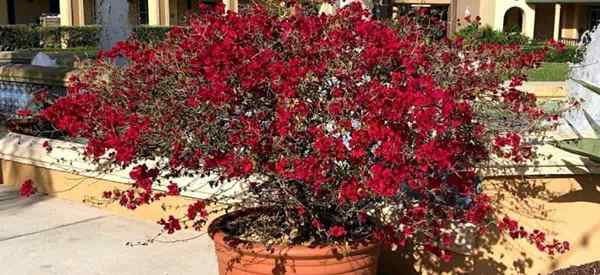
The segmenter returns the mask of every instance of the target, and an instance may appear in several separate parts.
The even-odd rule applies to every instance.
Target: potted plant
[[[569,244],[556,241],[547,243],[542,232],[529,233],[508,217],[498,219],[488,197],[480,191],[478,169],[494,155],[519,161],[534,156],[524,137],[536,129],[545,118],[536,107],[534,97],[516,88],[524,78],[524,70],[541,62],[544,53],[524,53],[516,45],[468,44],[461,39],[431,38],[421,26],[401,17],[398,29],[374,20],[356,3],[331,16],[304,15],[300,12],[285,18],[275,17],[258,7],[245,14],[223,13],[222,6],[202,9],[201,15],[190,17],[188,26],[172,28],[165,41],[153,45],[131,40],[118,44],[70,82],[69,94],[41,112],[43,116],[69,135],[87,139],[86,156],[104,169],[131,166],[132,187],[127,190],[108,190],[104,197],[131,209],[155,202],[168,195],[177,195],[187,187],[169,180],[179,176],[214,176],[211,186],[220,187],[233,183],[232,192],[218,191],[190,205],[182,216],[170,215],[158,222],[168,234],[187,227],[200,230],[207,225],[211,214],[221,215],[208,227],[216,247],[221,274],[375,274],[380,246],[397,249],[407,246],[450,260],[454,226],[467,224],[483,233],[491,226],[506,230],[515,238],[526,238],[547,253],[565,252]],[[168,192],[155,192],[152,187],[158,184],[168,185]],[[129,61],[119,66],[113,60],[118,57]],[[512,77],[510,84],[503,85],[505,77]]]

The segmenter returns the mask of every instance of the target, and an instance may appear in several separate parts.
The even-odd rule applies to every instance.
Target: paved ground
[[[0,274],[13,275],[39,275],[54,274],[67,275],[76,274],[144,275],[165,274],[184,275],[188,274],[217,275],[217,270],[212,243],[208,237],[204,235],[185,241],[165,243],[155,243],[148,246],[129,247],[124,243],[141,241],[157,233],[159,229],[158,225],[116,216],[102,210],[75,203],[40,195],[27,199],[20,199],[16,191],[0,186]],[[184,232],[175,236],[180,240],[197,236],[196,232]]]

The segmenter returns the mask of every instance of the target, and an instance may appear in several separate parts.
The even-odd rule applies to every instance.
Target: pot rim
[[[324,244],[315,246],[299,245],[272,245],[270,250],[263,244],[258,242],[241,240],[235,237],[228,237],[219,227],[222,223],[253,211],[259,210],[259,208],[250,208],[233,211],[222,215],[211,222],[208,228],[208,233],[215,243],[217,247],[224,247],[234,251],[239,254],[265,257],[270,258],[279,258],[283,256],[290,258],[301,259],[312,259],[335,258],[346,257],[358,255],[378,253],[381,246],[379,242],[367,241],[352,244],[348,246],[331,244]],[[241,245],[234,246],[230,245],[229,242],[239,242]]]

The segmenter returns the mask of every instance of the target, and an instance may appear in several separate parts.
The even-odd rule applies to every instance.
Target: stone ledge
[[[522,84],[521,88],[526,91],[534,94],[538,99],[543,100],[556,100],[565,99],[568,94],[566,86],[566,81],[529,81]]]
[[[551,145],[539,145],[535,149],[540,158],[534,161],[530,161],[523,163],[515,163],[510,161],[497,159],[492,163],[481,170],[486,176],[491,178],[498,177],[527,176],[543,176],[580,175],[589,175],[600,174],[600,164],[592,161],[586,157],[571,153]]]
[[[54,52],[45,50],[41,52],[43,52],[49,55],[51,58],[56,59],[59,66],[71,67],[75,64],[78,59],[86,59],[95,58],[97,54],[97,50],[85,50],[74,52],[66,51],[58,51]],[[30,64],[35,55],[41,51],[24,50],[19,50],[17,51],[0,51],[0,64]]]
[[[66,86],[69,77],[75,72],[72,68],[58,67],[45,67],[21,64],[12,64],[0,66],[0,81],[22,82],[52,86]]]
[[[71,142],[34,137],[15,133],[8,133],[6,136],[0,139],[0,159],[57,171],[64,172],[89,178],[109,181],[124,184],[132,184],[129,174],[134,165],[122,169],[117,169],[108,174],[100,173],[96,172],[95,166],[81,157],[85,145]],[[217,192],[224,194],[232,195],[239,191],[242,183],[233,181],[215,188],[209,187],[209,182],[216,179],[216,176],[211,175],[204,177],[182,177],[170,179],[182,186],[187,186],[187,190],[182,192],[182,196],[194,198],[205,198]],[[43,145],[46,140],[53,149],[50,153],[47,152]],[[159,191],[167,191],[166,186],[162,186],[155,185],[153,188]]]

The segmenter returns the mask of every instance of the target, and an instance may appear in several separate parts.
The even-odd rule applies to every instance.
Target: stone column
[[[239,11],[238,0],[223,0],[223,3],[224,1],[226,11],[232,11],[237,12]]]
[[[72,26],[73,24],[73,17],[72,0],[60,0],[60,22],[62,26]]]
[[[525,5],[523,15],[523,20],[522,24],[523,24],[522,34],[532,39],[534,38],[535,34],[535,25],[536,9],[535,5]]]
[[[561,17],[561,5],[560,3],[556,3],[555,5],[554,24],[553,35],[553,39],[557,41],[560,39]]]
[[[84,0],[74,0],[72,4],[73,18],[73,25],[77,26],[81,26],[85,25],[85,9]]]
[[[141,0],[144,1],[148,1],[148,24],[156,26],[168,26],[170,22],[170,18],[169,9],[170,5],[169,0]]]
[[[457,20],[459,16],[458,7],[458,0],[451,0],[448,9],[448,15],[447,13],[448,20],[447,24],[448,24],[447,30],[448,34],[448,36],[453,36],[456,31],[457,31]]]
[[[148,3],[148,24],[150,25],[154,25],[156,26],[161,25],[160,14],[160,6],[159,1],[161,0],[140,0],[143,1],[147,1]]]

